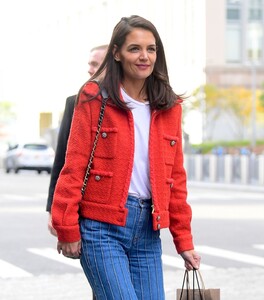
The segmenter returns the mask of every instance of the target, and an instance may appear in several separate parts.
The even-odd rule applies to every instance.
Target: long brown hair
[[[128,109],[125,102],[120,99],[120,84],[123,78],[123,72],[122,65],[114,59],[115,49],[121,49],[126,40],[126,36],[135,28],[142,28],[151,32],[155,38],[157,50],[157,57],[152,74],[146,79],[145,86],[151,109],[164,110],[173,106],[176,102],[180,102],[180,97],[174,93],[170,85],[164,49],[161,39],[154,25],[149,21],[137,15],[133,15],[129,17],[123,17],[114,28],[106,55],[101,65],[97,71],[87,82],[95,80],[105,71],[105,74],[99,82],[99,86],[106,89],[111,100],[121,109]]]

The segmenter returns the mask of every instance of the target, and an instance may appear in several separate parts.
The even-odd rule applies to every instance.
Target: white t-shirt
[[[127,103],[133,115],[134,123],[134,136],[135,140],[134,142],[135,146],[134,159],[132,174],[129,190],[129,195],[131,195],[143,199],[147,199],[151,198],[151,192],[149,174],[149,137],[150,121],[151,115],[149,102],[144,103],[137,101],[132,98],[121,88],[121,92],[125,102]]]

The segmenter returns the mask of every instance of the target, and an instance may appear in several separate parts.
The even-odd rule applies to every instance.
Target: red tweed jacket
[[[82,102],[86,97],[84,92],[95,93],[99,90],[96,83],[89,83],[83,90],[78,104],[75,109],[66,154],[65,164],[60,174],[55,190],[52,208],[53,227],[57,230],[59,240],[65,242],[72,242],[80,240],[79,221],[79,214],[83,217],[122,226],[126,224],[127,210],[125,206],[132,172],[134,147],[134,128],[132,112],[119,110],[109,99],[106,109],[100,136],[97,147],[85,194],[81,201],[81,189],[88,160],[96,131],[101,102],[100,96],[89,102]],[[151,117],[149,145],[150,179],[153,203],[153,230],[169,227],[178,253],[193,249],[191,229],[191,209],[186,200],[187,195],[186,184],[186,175],[183,165],[181,118],[182,109],[181,105],[177,104],[173,108],[166,111],[153,111]]]

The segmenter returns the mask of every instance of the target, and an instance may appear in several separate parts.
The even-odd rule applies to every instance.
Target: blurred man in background
[[[51,174],[46,210],[49,212],[48,227],[49,230],[54,236],[58,236],[56,232],[52,225],[51,207],[53,200],[53,196],[55,188],[59,174],[64,164],[65,160],[65,156],[67,145],[72,119],[75,104],[76,94],[67,98],[66,101],[64,113],[61,123],[58,137],[56,150],[54,162]],[[91,49],[89,58],[88,63],[88,72],[91,77],[96,71],[97,71],[103,60],[107,51],[108,45],[101,45]]]

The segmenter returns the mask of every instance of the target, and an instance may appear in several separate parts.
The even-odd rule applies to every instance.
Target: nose
[[[88,69],[88,73],[91,77],[95,72],[95,70],[93,66],[89,66]]]
[[[140,54],[140,59],[143,60],[147,60],[148,58],[148,54],[147,50],[142,50]]]

